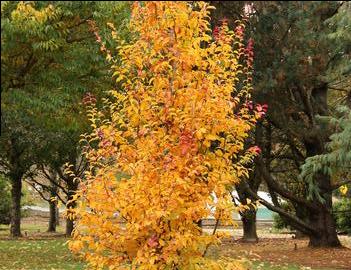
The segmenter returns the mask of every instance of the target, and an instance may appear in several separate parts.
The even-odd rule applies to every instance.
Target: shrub
[[[86,137],[88,163],[92,165],[84,177],[78,196],[77,207],[71,216],[76,215],[77,221],[70,247],[73,252],[83,252],[85,257],[93,268],[126,269],[238,269],[237,264],[230,259],[215,261],[205,255],[209,245],[219,243],[221,234],[208,235],[202,234],[197,222],[210,214],[211,207],[216,209],[215,218],[229,224],[234,206],[226,189],[248,176],[247,166],[257,154],[257,147],[244,152],[244,143],[257,119],[264,113],[261,107],[254,108],[249,102],[249,93],[251,89],[249,69],[252,64],[252,53],[241,44],[243,26],[237,26],[235,35],[224,22],[213,37],[209,36],[209,8],[207,4],[198,1],[194,10],[186,2],[147,2],[142,5],[134,4],[131,23],[135,40],[120,47],[118,56],[121,60],[114,65],[114,72],[123,90],[110,91],[113,96],[108,102],[110,119],[102,117],[103,112],[93,108],[89,113],[94,131]],[[98,149],[91,147],[91,141],[98,141]],[[125,225],[115,221],[116,213]],[[241,46],[234,52],[232,45]]]
[[[336,221],[338,231],[346,232],[351,235],[351,198],[343,198],[342,200],[334,204],[333,209],[334,216]]]
[[[274,228],[279,230],[286,229],[291,229],[291,228],[287,222],[283,219],[282,219],[280,215],[276,213],[274,213],[273,216],[273,226]],[[292,207],[287,203],[282,203],[281,206],[285,211],[294,212],[293,207]]]

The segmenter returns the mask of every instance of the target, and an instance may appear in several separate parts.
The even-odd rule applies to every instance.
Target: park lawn
[[[23,235],[27,235],[26,234],[30,236],[34,235],[38,235],[38,234],[42,235],[46,232],[48,227],[47,224],[39,224],[25,223],[21,225],[21,231]],[[3,239],[8,237],[9,235],[9,226],[7,225],[0,225],[0,239]],[[64,230],[65,230],[63,226],[58,226],[57,229],[57,233],[62,234],[64,234]]]
[[[85,264],[69,252],[67,245],[67,238],[57,238],[55,239],[37,239],[15,240],[0,240],[0,269],[3,270],[65,270],[74,270],[85,269]],[[248,269],[257,270],[289,270],[312,269],[310,268],[303,268],[293,265],[275,265],[265,262],[255,261],[257,262],[253,262],[252,266],[248,266]]]
[[[57,229],[58,233],[47,233],[47,219],[42,219],[24,218],[22,225],[22,233],[27,235],[26,237],[16,240],[9,238],[9,227],[6,225],[0,225],[0,270],[61,270],[70,269],[74,270],[85,269],[85,263],[81,261],[68,251],[67,242],[68,238],[64,238],[64,221]],[[266,240],[262,239],[258,245],[252,245],[240,244],[232,246],[231,244],[225,244],[220,248],[213,247],[212,257],[228,256],[238,258],[247,258],[251,261],[251,265],[247,265],[247,269],[252,270],[299,270],[303,269],[318,270],[334,270],[337,268],[329,267],[320,267],[321,263],[312,267],[303,267],[296,265],[309,265],[301,258],[306,256],[314,260],[318,256],[307,249],[300,248],[304,245],[299,241],[299,252],[290,253],[292,242],[288,240]],[[323,256],[328,261],[335,259],[341,260],[336,255],[346,251],[337,250],[336,253],[325,252]],[[286,260],[284,255],[292,255],[301,254],[294,259]],[[349,256],[346,256],[343,264],[347,264]],[[348,269],[347,267],[341,269]]]
[[[56,227],[57,234],[50,233],[46,233],[48,228],[48,218],[38,217],[23,217],[21,220],[21,231],[23,235],[23,236],[27,236],[31,237],[36,238],[50,237],[54,235],[63,235],[65,231],[65,223],[61,217],[61,222],[59,226]],[[0,240],[9,238],[9,225],[1,224],[0,225]]]
[[[21,269],[40,270],[57,270],[61,269],[74,270],[84,269],[84,263],[80,262],[78,258],[74,257],[69,251],[67,245],[67,238],[57,238],[59,239],[19,240],[0,240],[0,269],[13,270]]]
[[[22,225],[22,233],[28,236],[18,240],[14,240],[8,237],[9,233],[9,229],[8,225],[0,225],[0,270],[68,270],[72,269],[76,270],[85,269],[85,263],[81,261],[68,250],[67,243],[69,239],[64,237],[64,221],[57,228],[58,233],[47,233],[47,222],[39,219],[28,218],[24,218]],[[300,267],[293,263],[285,263],[284,260],[277,263],[270,263],[252,256],[251,252],[249,247],[241,246],[240,250],[235,250],[235,247],[226,244],[224,250],[213,247],[216,251],[212,254],[214,258],[218,257],[222,255],[229,256],[234,256],[238,258],[250,258],[251,264],[246,267],[251,270],[299,270],[303,269],[318,270],[322,270],[322,268],[316,268]],[[323,270],[334,270],[331,268],[327,269],[323,267]],[[271,247],[267,247],[267,251],[271,251]],[[233,254],[240,254],[238,257]]]

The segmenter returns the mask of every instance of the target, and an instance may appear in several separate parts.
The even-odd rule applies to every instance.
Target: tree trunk
[[[20,227],[21,221],[21,201],[22,181],[22,177],[20,176],[16,176],[11,179],[12,184],[11,193],[12,198],[11,215],[11,221],[10,232],[12,237],[20,237],[22,236]]]
[[[66,218],[66,231],[65,233],[67,237],[70,237],[74,228],[74,224],[72,219]]]
[[[67,206],[66,204],[67,209],[67,213],[70,213],[71,209],[74,209],[76,206],[76,202],[72,201],[73,196],[76,192],[78,187],[78,184],[72,180],[72,182],[69,182],[68,185],[68,189]],[[66,217],[66,236],[70,237],[74,228],[74,220],[68,217],[67,219]]]
[[[306,234],[305,234],[299,230],[296,230],[296,231],[293,238],[296,239],[302,239],[306,237]]]
[[[241,217],[243,229],[243,236],[242,240],[245,242],[258,242],[258,237],[256,224],[256,220],[257,210],[251,205],[249,205],[249,209],[242,213],[239,213]],[[264,153],[269,153],[271,145],[270,144],[270,139],[267,140],[269,143],[263,141],[262,138],[266,135],[269,139],[271,131],[270,126],[265,128],[261,122],[259,122],[256,127],[255,132],[255,139],[254,141],[256,145],[260,145],[262,148]],[[255,167],[249,177],[248,184],[253,192],[257,194],[260,185],[262,180],[258,172]],[[250,199],[253,203],[254,199],[248,194],[244,185],[239,183],[236,187],[240,202],[243,204],[247,204],[247,199]]]
[[[243,236],[242,240],[245,242],[258,242],[258,239],[256,223],[256,209],[251,205],[249,205],[249,209],[248,209],[243,212],[239,212],[239,213],[241,217],[243,229]],[[240,202],[244,205],[247,204],[247,199],[251,199],[249,200],[254,201],[256,200],[245,191],[245,188],[242,183],[239,183],[236,187]],[[252,191],[256,194],[257,194],[259,183],[253,174],[252,176],[251,174],[251,178],[250,187]]]
[[[60,214],[59,209],[56,204],[56,212],[55,210],[56,218],[56,226],[59,226],[60,224]]]
[[[310,240],[309,242],[309,246],[314,247],[336,247],[341,246],[340,242],[337,235],[336,223],[333,216],[332,211],[332,193],[330,177],[326,175],[318,174],[316,178],[321,195],[325,201],[322,203],[318,202],[318,211],[312,212],[309,216],[309,221],[312,226],[316,229],[317,233],[309,236]]]
[[[48,232],[56,232],[57,218],[57,201],[55,200],[50,200],[49,203],[50,215],[49,219]],[[51,184],[50,191],[50,195],[51,199],[56,197],[57,195],[58,188],[52,183]],[[52,173],[52,174],[56,179],[56,174]]]
[[[48,232],[56,232],[56,227],[57,223],[56,218],[57,217],[56,212],[56,202],[54,201],[50,201],[49,204],[50,215],[49,219]]]
[[[309,246],[314,247],[336,247],[341,246],[339,239],[338,239],[335,221],[332,212],[332,192],[331,181],[330,176],[322,173],[317,173],[314,180],[319,190],[319,195],[323,198],[324,202],[320,202],[317,198],[314,198],[314,204],[318,207],[315,207],[319,210],[313,211],[312,210],[309,216],[309,223],[316,229],[317,233],[309,235],[310,240],[309,242]],[[312,142],[305,142],[307,155],[312,156],[323,153],[324,147],[323,141],[317,139]]]
[[[309,235],[309,247],[337,247],[342,246],[338,238],[336,230],[336,226],[335,221],[331,213],[328,209],[324,209],[324,212],[321,208],[321,210],[315,214],[311,215],[310,222],[313,227],[318,231],[318,233]]]
[[[248,242],[258,242],[257,230],[256,225],[256,210],[254,209],[249,209],[251,210],[246,210],[241,216],[242,223],[243,227],[243,241]]]

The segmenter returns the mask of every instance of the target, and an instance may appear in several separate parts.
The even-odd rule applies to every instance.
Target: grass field
[[[63,238],[58,239],[40,240],[4,240],[0,241],[0,269],[7,270],[23,269],[40,270],[56,270],[60,269],[75,270],[84,269],[84,264],[81,262],[70,253],[67,247],[67,239]]]
[[[67,239],[63,238],[57,238],[59,239],[35,240],[0,240],[0,269],[3,270],[68,270],[76,270],[85,269],[85,264],[70,253],[67,247]],[[294,265],[282,266],[275,266],[269,263],[261,262],[255,262],[248,269],[279,270],[283,269],[288,270],[298,270],[303,268]]]
[[[22,228],[22,232],[26,232],[27,236],[18,240],[13,240],[8,237],[8,226],[0,226],[0,270],[78,270],[86,268],[86,264],[69,252],[67,245],[68,238],[63,237],[63,226],[58,227],[58,233],[54,234],[45,232],[47,226],[45,222],[37,222],[33,225],[33,219],[29,222],[24,222]],[[345,265],[347,265],[351,258],[351,252],[343,250],[332,253],[328,251],[322,251],[318,254],[319,251],[310,251],[303,247],[298,251],[292,252],[292,240],[276,239],[271,241],[270,239],[262,239],[261,243],[256,245],[248,244],[232,243],[224,244],[218,248],[214,248],[214,253],[210,256],[227,256],[239,258],[247,258],[251,263],[246,265],[248,270],[299,270],[303,269],[318,270],[325,270],[348,269]],[[307,257],[311,260],[325,260],[317,264],[309,264],[307,260],[302,260]],[[332,259],[344,260],[335,265],[340,267],[330,267]],[[303,242],[299,241],[299,250]],[[344,255],[336,257],[344,251]]]

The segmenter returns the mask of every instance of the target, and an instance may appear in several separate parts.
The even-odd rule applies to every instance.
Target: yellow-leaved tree
[[[213,260],[204,255],[209,245],[218,243],[220,236],[204,234],[196,222],[211,215],[211,209],[215,209],[215,217],[223,222],[232,223],[233,204],[227,189],[248,175],[247,165],[252,159],[256,151],[245,151],[244,142],[261,113],[250,109],[250,68],[252,63],[251,52],[243,46],[243,26],[239,26],[235,31],[230,31],[224,21],[212,36],[209,26],[209,11],[211,7],[202,2],[154,2],[134,3],[130,25],[134,40],[127,44],[123,43],[118,49],[119,55],[113,66],[114,75],[120,88],[111,92],[111,98],[105,102],[107,110],[91,109],[89,114],[95,132],[85,137],[88,143],[86,156],[89,161],[90,167],[80,185],[76,213],[77,222],[70,245],[71,250],[82,253],[93,269],[239,269],[236,263],[227,259]]]

